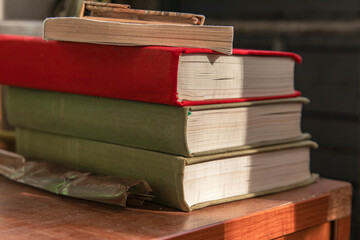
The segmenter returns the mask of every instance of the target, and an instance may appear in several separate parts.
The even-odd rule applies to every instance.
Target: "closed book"
[[[301,114],[302,104],[308,102],[307,98],[299,97],[247,102],[190,106],[181,107],[141,102],[81,95],[13,87],[7,87],[6,105],[8,120],[14,126],[66,135],[151,150],[189,157],[237,150],[298,140],[308,136],[301,133]]]
[[[315,180],[317,176],[311,175],[309,167],[310,156],[309,155],[310,147],[317,147],[313,141],[302,141],[246,150],[188,158],[162,153],[73,137],[17,128],[16,132],[17,152],[26,157],[63,164],[80,171],[88,171],[98,174],[105,175],[120,176],[124,178],[130,178],[143,179],[149,183],[155,196],[154,200],[162,204],[187,211],[211,205],[289,189],[311,183]]]
[[[154,24],[142,23],[126,23],[118,21],[114,21],[110,18],[100,18],[94,19],[78,17],[59,17],[55,18],[47,18],[44,22],[44,38],[48,40],[55,40],[104,44],[125,45],[139,45],[146,46],[150,45],[163,46],[191,47],[206,48],[226,54],[232,54],[233,38],[233,26],[227,26],[194,25],[158,23]]]
[[[143,47],[129,47],[54,41],[46,41],[40,38],[34,37],[0,35],[0,84],[29,88],[121,99],[164,104],[176,106],[187,106],[272,99],[299,96],[301,93],[294,91],[294,65],[301,62],[301,57],[293,53],[283,52],[235,49],[232,56],[225,55],[216,53],[209,49],[153,46]]]

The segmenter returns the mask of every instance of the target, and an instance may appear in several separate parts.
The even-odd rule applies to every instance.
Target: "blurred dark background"
[[[359,197],[360,171],[359,161],[360,109],[359,95],[360,67],[360,0],[319,0],[315,1],[305,0],[239,0],[235,1],[195,0],[130,0],[113,2],[130,4],[134,8],[198,13],[206,16],[205,24],[228,25],[235,26],[234,48],[244,48],[289,51],[299,53],[303,58],[303,64],[296,66],[295,87],[302,92],[303,96],[310,98],[311,104],[305,106],[303,113],[303,131],[311,133],[314,140],[318,142],[321,147],[317,150],[312,151],[311,171],[319,173],[323,177],[349,181],[353,184],[354,189],[353,198],[352,239],[360,239],[360,201]],[[41,21],[44,17],[53,15],[64,16],[76,15],[79,10],[79,1],[73,0],[0,0],[0,32],[7,33],[33,35],[41,35]]]

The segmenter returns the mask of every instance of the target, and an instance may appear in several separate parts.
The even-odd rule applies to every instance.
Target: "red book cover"
[[[29,88],[96,96],[148,102],[179,106],[219,103],[224,103],[300,96],[299,92],[284,96],[261,97],[242,99],[230,99],[199,101],[185,101],[179,102],[177,98],[177,75],[179,58],[181,54],[201,53],[213,53],[213,51],[206,49],[171,47],[157,47],[153,46],[141,47],[129,47],[53,41],[46,41],[39,37],[0,35],[0,84]],[[293,53],[283,52],[237,49],[233,49],[233,55],[278,56],[292,58],[296,63],[301,63],[301,57]]]

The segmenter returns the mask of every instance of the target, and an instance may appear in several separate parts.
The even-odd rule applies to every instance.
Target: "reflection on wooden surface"
[[[0,178],[0,238],[15,239],[24,239],[30,236],[36,239],[145,239],[153,238],[173,239],[227,239],[238,238],[242,239],[267,238],[276,238],[349,216],[351,205],[351,185],[345,182],[323,179],[314,184],[286,192],[209,207],[188,213],[150,203],[145,204],[142,208],[123,208],[81,200],[53,195],[46,192],[10,181],[4,178]],[[347,225],[340,224],[339,229],[349,230]]]

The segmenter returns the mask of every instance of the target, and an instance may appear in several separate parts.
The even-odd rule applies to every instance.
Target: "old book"
[[[6,104],[8,120],[14,126],[61,134],[156,151],[185,156],[196,156],[219,152],[223,152],[298,140],[303,138],[300,126],[302,104],[309,101],[305,98],[299,97],[247,102],[179,107],[165,105],[81,95],[12,87],[7,87]]]
[[[270,99],[274,96],[281,97],[297,96],[300,94],[294,90],[294,65],[301,62],[301,57],[293,53],[237,49],[233,49],[233,55],[229,56],[215,53],[209,49],[165,47],[126,47],[52,41],[47,41],[35,37],[13,36],[0,36],[0,84],[96,96],[148,102],[179,106],[189,106],[216,103],[240,102],[249,100]]]
[[[91,172],[103,175],[122,176],[120,177],[142,179],[148,182],[153,190],[157,202],[186,211],[211,205],[284,190],[308,184],[314,181],[316,177],[310,174],[309,165],[309,147],[316,147],[316,143],[309,141],[303,141],[227,153],[188,158],[123,146],[61,135],[52,134],[18,128],[16,137],[18,153],[27,157],[64,164],[74,169]]]
[[[83,18],[102,19],[110,21],[128,22],[135,23],[145,23],[152,24],[159,23],[176,24],[199,25],[203,25],[205,21],[205,16],[197,14],[177,12],[161,11],[152,10],[132,9],[130,5],[124,4],[118,4],[108,3],[89,1],[84,1],[82,5],[82,9],[78,15]]]
[[[102,19],[95,19],[75,17],[60,17],[56,18],[47,18],[44,22],[44,39],[49,40],[54,40],[103,44],[146,46],[165,46],[186,47],[205,48],[229,55],[232,55],[233,35],[233,26],[227,26],[192,25],[178,24],[170,24],[158,23],[154,24],[140,23],[127,23]]]

